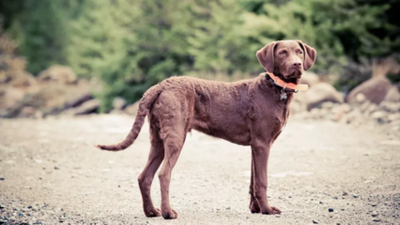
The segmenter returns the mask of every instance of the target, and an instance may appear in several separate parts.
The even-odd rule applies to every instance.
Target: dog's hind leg
[[[187,110],[185,99],[179,97],[179,95],[175,93],[170,93],[165,95],[163,94],[160,96],[162,108],[160,113],[161,135],[160,135],[163,140],[164,146],[164,159],[163,164],[159,173],[160,186],[161,190],[161,210],[162,216],[166,219],[173,219],[177,218],[177,212],[171,208],[169,200],[169,190],[171,178],[171,172],[177,161],[185,140],[187,132],[188,114],[185,110]]]
[[[170,134],[168,136],[164,141],[165,156],[163,164],[159,174],[160,183],[161,191],[161,208],[162,216],[166,219],[173,219],[177,218],[177,212],[171,208],[169,201],[169,189],[171,178],[171,174],[172,170],[176,163],[180,154],[185,138],[186,134],[182,125],[178,128],[169,130]]]
[[[157,120],[151,115],[149,115],[150,123],[150,129],[151,149],[149,155],[148,161],[143,171],[138,178],[138,181],[142,197],[143,203],[143,208],[144,212],[147,217],[152,217],[161,216],[160,210],[155,208],[152,201],[151,196],[151,185],[155,174],[160,165],[164,158],[164,146],[162,141],[159,135],[159,125]]]

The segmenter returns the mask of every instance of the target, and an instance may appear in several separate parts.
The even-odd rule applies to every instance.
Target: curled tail
[[[131,145],[136,139],[137,138],[144,123],[145,118],[149,111],[150,107],[162,91],[163,90],[162,86],[158,84],[154,86],[147,90],[140,101],[139,107],[134,124],[133,124],[132,128],[127,136],[124,141],[120,142],[119,144],[109,145],[96,145],[94,146],[103,150],[114,151],[119,151],[125,149]]]

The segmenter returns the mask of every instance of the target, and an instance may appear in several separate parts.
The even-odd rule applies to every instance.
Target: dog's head
[[[260,63],[267,71],[272,72],[276,75],[281,76],[286,80],[295,79],[299,79],[303,73],[303,71],[306,71],[311,68],[315,61],[316,57],[316,50],[300,41],[286,40],[282,41],[273,42],[265,46],[256,53],[257,58]]]

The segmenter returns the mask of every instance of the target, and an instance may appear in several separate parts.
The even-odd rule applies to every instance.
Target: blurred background
[[[400,102],[399,86],[400,76],[400,25],[400,1],[392,0],[194,0],[0,0],[0,117],[43,117],[49,115],[64,113],[77,115],[95,112],[135,112],[135,103],[149,87],[173,75],[187,75],[210,79],[229,81],[255,76],[264,71],[255,57],[255,52],[269,42],[284,39],[299,39],[318,50],[318,57],[314,66],[304,79],[311,87],[317,83],[320,89],[310,90],[312,96],[298,101],[294,111],[309,110],[319,106],[321,102],[329,101],[339,103],[357,101],[361,104],[380,105],[382,101]],[[323,98],[315,100],[315,95]]]

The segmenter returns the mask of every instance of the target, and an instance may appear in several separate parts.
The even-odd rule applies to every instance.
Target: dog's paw
[[[281,214],[281,210],[280,210],[276,207],[272,207],[268,206],[265,210],[262,211],[262,214],[268,214],[272,215],[277,214]]]
[[[144,212],[147,218],[148,217],[157,217],[161,216],[161,211],[158,209],[154,208],[150,210],[147,210]]]
[[[164,212],[162,212],[162,215],[164,219],[176,219],[178,216],[178,214],[175,210],[171,209],[171,210]]]
[[[260,213],[261,211],[259,204],[257,201],[251,201],[250,204],[249,208],[252,214],[253,213]]]

